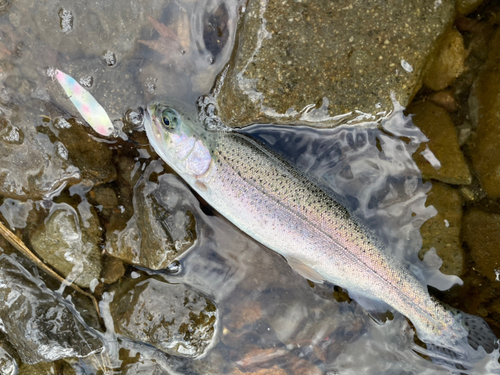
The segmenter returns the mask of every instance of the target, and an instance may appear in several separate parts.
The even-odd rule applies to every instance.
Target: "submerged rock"
[[[106,257],[106,258],[103,264],[102,278],[104,283],[111,284],[117,281],[124,276],[125,272],[125,267],[123,263],[120,259],[113,257]]]
[[[0,325],[24,363],[32,364],[44,361],[49,362],[68,357],[84,357],[102,350],[102,342],[92,335],[73,314],[69,307],[48,290],[40,280],[34,278],[18,263],[10,256],[0,255]]]
[[[472,210],[464,214],[462,234],[463,239],[467,244],[470,250],[470,254],[476,266],[475,268],[494,283],[499,281],[500,269],[500,253],[498,250],[498,245],[500,242],[500,215],[496,214],[491,214],[477,210]]]
[[[172,175],[164,174],[159,177],[157,182],[148,181],[152,172],[160,173],[163,169],[160,162],[153,162],[145,172],[144,177],[138,181],[134,189],[133,203],[134,213],[132,217],[127,223],[125,229],[120,230],[109,225],[107,233],[107,242],[106,249],[107,253],[124,261],[152,269],[165,269],[169,264],[193,245],[197,237],[194,209],[184,197],[188,196],[189,190],[180,180]]]
[[[72,278],[77,285],[88,288],[94,279],[99,279],[102,267],[99,245],[102,233],[97,216],[94,210],[90,209],[90,216],[82,220],[74,209],[66,203],[54,204],[44,226],[37,228],[31,237],[31,243],[34,249],[42,259],[60,272],[63,276]]]
[[[254,123],[284,123],[305,122],[332,126],[340,121],[327,117],[346,114],[356,110],[374,115],[394,109],[389,92],[394,91],[397,100],[405,107],[420,87],[421,76],[429,53],[435,48],[436,41],[453,21],[454,11],[453,2],[428,0],[417,2],[401,0],[389,3],[382,1],[337,1],[317,0],[307,1],[249,0],[230,64],[219,78],[220,92],[216,93],[217,114],[225,125],[236,127],[245,126]],[[313,108],[322,105],[321,110],[304,115]]]
[[[451,85],[455,80],[464,70],[464,65],[466,54],[462,35],[455,29],[452,29],[446,32],[439,44],[437,54],[431,58],[431,61],[424,77],[424,84],[429,88],[435,91],[440,91]]]
[[[476,9],[482,4],[484,0],[456,0],[456,8],[459,14],[466,15],[470,13]]]
[[[40,375],[59,374],[60,366],[56,363],[53,362],[49,363],[45,363],[41,362],[33,365],[26,364],[22,364],[20,368],[19,375]]]
[[[497,30],[489,46],[490,46],[488,59],[477,80],[474,84],[470,95],[469,102],[471,117],[473,123],[476,127],[476,132],[473,138],[470,153],[472,164],[479,178],[482,187],[489,197],[495,199],[500,198],[500,110],[500,72],[498,68],[500,61],[500,30]]]
[[[435,248],[437,255],[442,259],[443,263],[440,269],[443,274],[461,276],[464,272],[464,252],[462,248],[460,235],[462,215],[462,201],[460,193],[455,189],[443,183],[434,182],[431,190],[428,195],[427,204],[435,207],[437,211],[437,215],[429,219],[421,226],[420,231],[423,242],[419,255],[421,258],[431,247]]]
[[[63,118],[59,118],[53,128],[55,130],[57,137],[67,150],[67,157],[74,165],[80,169],[82,179],[90,180],[96,185],[112,181],[116,179],[117,173],[112,161],[112,153],[107,144],[98,140],[90,135],[88,130],[82,125],[76,123],[76,121],[70,120],[72,125]],[[58,127],[57,122],[62,122],[66,121],[67,125]]]
[[[0,347],[0,373],[3,375],[17,375],[19,370],[18,365],[15,359],[1,346]]]
[[[433,179],[452,184],[471,184],[471,176],[463,155],[459,147],[456,129],[449,115],[446,110],[430,102],[420,102],[409,106],[407,112],[414,115],[412,119],[415,125],[419,127],[429,140],[429,142],[422,143],[413,156],[415,161],[422,172],[423,178],[429,179]]]
[[[217,309],[213,302],[207,298],[181,284],[172,284],[153,278],[128,279],[118,286],[113,300],[110,304],[110,309],[116,331],[132,339],[150,344],[169,354],[187,357],[198,357],[205,353],[215,342],[217,329]]]
[[[81,178],[80,170],[68,160],[64,145],[60,142],[52,142],[48,135],[39,131],[43,125],[42,118],[44,112],[39,109],[37,102],[25,105],[22,110],[1,106],[0,111],[2,115],[0,119],[0,192],[3,196],[22,200],[47,198],[61,189],[69,182],[75,182]]]

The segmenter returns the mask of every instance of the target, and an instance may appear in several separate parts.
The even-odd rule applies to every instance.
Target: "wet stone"
[[[91,181],[96,185],[112,181],[116,179],[117,173],[112,161],[112,153],[107,144],[103,142],[100,142],[90,136],[90,128],[86,129],[85,126],[78,124],[75,120],[70,120],[71,128],[54,125],[57,137],[67,150],[67,156],[75,166],[80,169],[82,179],[86,179]]]
[[[5,350],[4,350],[2,346],[0,346],[0,373],[3,375],[17,375],[19,370],[18,365],[15,359]]]
[[[451,85],[455,80],[464,70],[464,65],[466,54],[466,52],[462,35],[455,29],[451,29],[444,34],[440,42],[435,56],[431,57],[431,61],[424,77],[424,84],[429,88],[435,91],[440,91]]]
[[[482,4],[484,0],[457,0],[456,3],[456,8],[459,14],[466,15],[470,13],[476,9]]]
[[[257,123],[288,123],[313,122],[317,125],[332,126],[338,123],[338,119],[327,118],[357,110],[374,115],[394,109],[389,92],[394,91],[397,100],[404,106],[408,104],[420,87],[422,74],[429,54],[435,47],[437,40],[453,21],[454,11],[453,3],[428,0],[418,2],[402,0],[388,3],[383,1],[345,0],[339,1],[317,0],[310,1],[274,0],[265,1],[250,0],[246,9],[243,22],[227,72],[219,77],[220,91],[216,96],[218,115],[225,125],[236,127]],[[321,110],[303,116],[303,112],[322,105]]]
[[[106,257],[103,264],[102,278],[105,284],[111,284],[119,280],[124,275],[126,270],[122,260],[112,257]]]
[[[164,174],[159,177],[157,183],[149,181],[149,176],[153,171],[157,173],[163,170],[160,162],[152,162],[145,172],[145,177],[138,181],[134,189],[133,205],[134,213],[132,217],[127,223],[125,229],[121,230],[110,225],[107,230],[107,242],[106,249],[107,253],[126,262],[153,269],[163,269],[193,245],[197,237],[194,209],[183,197],[189,196],[189,189],[178,179],[172,175]]]
[[[407,112],[414,115],[412,119],[415,125],[418,126],[430,142],[422,143],[413,156],[415,161],[422,172],[423,179],[433,179],[452,184],[471,184],[471,176],[463,155],[458,144],[457,132],[448,112],[444,109],[430,102],[421,102],[408,106]]]
[[[435,248],[437,255],[442,259],[443,263],[440,269],[444,274],[460,276],[464,273],[464,252],[462,248],[460,235],[462,215],[462,200],[459,191],[443,183],[434,182],[431,190],[428,194],[427,205],[431,205],[435,207],[437,211],[437,215],[429,219],[421,226],[420,231],[423,242],[419,255],[422,258],[425,253],[431,248]]]
[[[452,112],[456,111],[458,108],[457,104],[452,92],[447,90],[445,91],[441,91],[436,93],[429,97],[431,101],[447,110],[447,111]]]
[[[3,115],[0,119],[0,194],[6,197],[23,200],[32,199],[38,200],[49,196],[69,182],[75,182],[81,178],[81,171],[69,161],[61,151],[60,142],[52,142],[48,135],[38,131],[43,124],[42,120],[44,113],[35,102],[24,106],[22,110],[2,106],[0,111]]]
[[[474,84],[469,99],[469,108],[473,125],[476,127],[476,132],[471,141],[470,155],[474,169],[478,176],[482,187],[489,197],[495,199],[500,198],[500,112],[498,109],[500,106],[500,72],[498,68],[500,61],[500,30],[497,30],[490,44],[490,51],[488,59],[477,80]]]
[[[102,266],[99,245],[102,233],[97,216],[94,210],[90,209],[91,216],[84,222],[73,208],[67,204],[61,203],[53,206],[44,226],[38,227],[31,236],[31,243],[34,249],[40,257],[66,277],[70,274],[76,284],[82,287],[89,287],[92,281],[100,277]]]
[[[86,329],[75,317],[66,304],[64,304],[45,288],[39,279],[35,279],[10,256],[2,255],[0,259],[0,317],[1,327],[25,364],[33,364],[43,361],[49,362],[68,357],[84,357],[101,350],[102,346],[101,341],[93,336]]]
[[[117,208],[119,204],[117,196],[115,190],[108,186],[99,185],[101,186],[98,186],[90,192],[91,195],[96,202],[104,208],[108,209],[112,209]]]
[[[477,210],[471,210],[464,215],[462,226],[462,237],[470,250],[471,259],[476,263],[476,269],[494,283],[498,283],[497,271],[500,272],[500,253],[498,250],[498,245],[500,242],[500,215],[496,214],[491,214]]]
[[[60,367],[57,363],[38,363],[33,365],[26,364],[22,364],[19,371],[19,375],[41,375],[58,374]]]
[[[169,354],[185,357],[198,357],[203,354],[215,343],[217,328],[217,309],[211,300],[181,284],[172,284],[152,278],[140,278],[135,280],[127,279],[117,287],[113,300],[110,304],[110,309],[117,332],[132,339],[150,344]]]

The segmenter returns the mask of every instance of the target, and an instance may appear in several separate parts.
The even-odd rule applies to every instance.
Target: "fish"
[[[500,373],[498,361],[485,359],[495,348],[496,337],[482,319],[448,309],[429,295],[427,288],[403,263],[390,253],[382,241],[367,229],[336,200],[278,155],[247,135],[236,131],[207,130],[199,119],[195,109],[186,104],[169,101],[158,101],[147,106],[144,126],[150,142],[155,151],[194,191],[218,212],[242,231],[263,245],[283,256],[292,268],[305,278],[317,283],[327,282],[345,288],[351,297],[372,314],[393,309],[407,317],[415,328],[419,339],[427,344],[427,350],[422,348],[421,353],[428,355],[437,363],[455,372],[460,367],[460,373],[476,374],[477,363],[489,361],[489,373]]]

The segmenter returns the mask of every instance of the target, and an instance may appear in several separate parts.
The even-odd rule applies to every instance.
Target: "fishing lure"
[[[78,83],[75,79],[59,70],[56,70],[54,76],[64,90],[66,94],[86,122],[98,133],[104,136],[108,136],[112,134],[114,130],[113,125],[108,115],[104,109],[90,93]]]

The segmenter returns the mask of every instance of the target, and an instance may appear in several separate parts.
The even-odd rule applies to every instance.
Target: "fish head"
[[[192,152],[199,137],[197,133],[203,129],[203,127],[199,120],[194,106],[191,107],[186,104],[169,101],[154,102],[147,107],[144,124],[148,138],[151,144],[160,157],[168,164],[175,169],[175,165],[184,165],[186,159]]]
[[[182,121],[184,120],[182,115],[172,106],[166,105],[160,102],[156,103],[153,103],[148,106],[146,113],[146,117],[145,126],[149,136],[151,132],[150,141],[155,141],[157,144],[167,146],[172,140],[172,135],[179,133],[179,132],[183,126]]]

